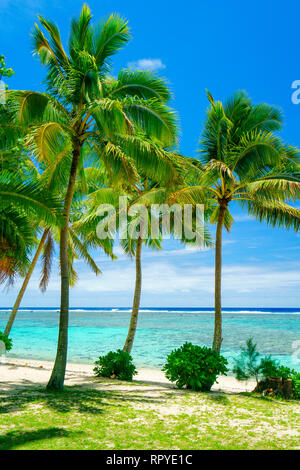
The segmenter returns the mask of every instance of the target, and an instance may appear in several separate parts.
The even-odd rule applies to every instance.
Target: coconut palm
[[[112,249],[112,245],[97,238],[96,233],[92,234],[88,241],[84,239],[84,235],[76,232],[75,228],[72,226],[85,209],[85,203],[81,201],[82,193],[82,186],[85,185],[84,191],[89,192],[90,188],[94,188],[94,180],[96,175],[98,186],[101,180],[102,171],[100,175],[98,169],[88,168],[84,168],[81,172],[75,188],[75,197],[72,206],[71,217],[72,223],[69,228],[68,250],[69,262],[69,280],[70,286],[74,285],[78,277],[73,265],[73,259],[82,258],[97,276],[101,272],[89,252],[89,248],[101,247],[105,253],[113,258]],[[53,225],[45,227],[39,226],[43,229],[42,236],[39,241],[37,248],[26,273],[21,287],[14,304],[3,334],[9,336],[21,302],[25,293],[35,267],[42,254],[42,273],[40,283],[40,288],[44,293],[47,288],[50,276],[54,253],[55,243],[59,244],[60,229],[59,225]],[[49,171],[45,171],[38,179],[42,182],[47,182],[47,191],[49,195],[49,187],[53,181],[48,181]],[[63,189],[58,179],[55,179],[56,183],[52,193],[57,194],[61,191],[63,195]],[[89,181],[89,175],[93,177]]]
[[[142,274],[141,259],[142,245],[144,244],[154,249],[161,249],[161,237],[151,238],[143,229],[143,224],[141,220],[145,214],[140,214],[138,210],[134,215],[130,216],[126,213],[127,221],[126,226],[121,226],[120,217],[124,215],[124,208],[120,208],[119,196],[126,196],[129,210],[134,208],[137,196],[145,195],[149,182],[144,181],[141,185],[132,187],[130,193],[118,192],[113,188],[104,188],[96,191],[91,195],[90,202],[90,213],[75,224],[76,229],[80,230],[85,234],[85,238],[89,241],[89,237],[95,233],[97,225],[100,221],[97,217],[97,210],[99,206],[108,204],[116,210],[114,214],[109,213],[107,217],[102,220],[103,228],[107,227],[107,234],[109,231],[112,240],[115,236],[118,229],[121,237],[121,245],[125,253],[131,257],[135,258],[136,273],[133,304],[127,338],[122,351],[131,352],[136,330],[139,311],[142,283]],[[147,212],[147,219],[150,219],[150,209]],[[137,229],[138,234],[134,235]]]
[[[130,353],[132,349],[136,331],[139,313],[141,293],[142,289],[142,267],[141,258],[143,245],[158,250],[162,250],[162,243],[164,236],[179,236],[176,232],[177,228],[175,222],[176,216],[172,209],[168,204],[170,192],[171,188],[162,187],[147,180],[138,186],[134,199],[131,202],[131,210],[136,206],[135,214],[129,220],[128,235],[120,241],[125,253],[135,257],[135,283],[133,303],[128,332],[123,349],[124,352]],[[211,246],[210,235],[203,227],[199,227],[201,232],[196,235],[195,228],[195,221],[192,221],[193,226],[189,227],[185,226],[186,232],[189,230],[196,236],[187,238],[181,233],[181,242],[197,245],[201,247],[206,246]],[[158,228],[158,233],[152,234],[150,228],[154,222]],[[164,208],[160,211],[152,210],[156,204]],[[164,224],[164,218],[167,218],[170,222],[165,228]],[[145,209],[141,213],[138,209],[141,204]],[[147,226],[147,230],[143,229]]]
[[[126,236],[121,239],[121,245],[125,253],[135,259],[135,281],[133,302],[128,331],[126,339],[123,348],[124,351],[130,354],[133,346],[137,325],[139,312],[142,287],[142,248],[143,244],[153,249],[158,250],[162,248],[161,242],[162,240],[161,233],[154,237],[151,234],[148,227],[151,221],[151,211],[149,205],[142,204],[146,211],[141,213],[138,208],[140,203],[139,198],[144,195],[155,186],[147,179],[131,189],[130,195],[131,197],[131,210],[136,206],[137,210],[134,211],[131,217],[129,217],[128,224],[126,228]]]
[[[0,173],[0,282],[7,280],[12,281],[17,274],[23,274],[29,264],[29,257],[30,253],[36,244],[36,239],[39,223],[59,225],[61,223],[60,214],[60,201],[41,188],[36,180],[30,179],[25,183],[19,180],[18,175],[12,176],[11,172],[5,171]]]
[[[215,247],[215,319],[213,349],[220,351],[222,338],[221,285],[222,261],[222,237],[224,226],[229,232],[233,221],[229,208],[234,201],[260,221],[265,220],[272,226],[291,228],[298,230],[300,226],[300,211],[287,203],[291,200],[295,200],[300,194],[299,153],[298,149],[287,145],[274,133],[282,128],[282,113],[273,106],[265,104],[254,105],[244,91],[237,91],[224,105],[218,101],[216,102],[208,92],[210,104],[202,137],[199,155],[200,161],[194,163],[193,177],[191,181],[194,186],[183,188],[172,196],[183,201],[203,202],[214,208],[210,218],[211,223],[217,223]]]
[[[48,386],[49,389],[62,389],[64,381],[67,356],[69,306],[69,284],[68,239],[70,214],[77,174],[81,159],[88,149],[93,149],[93,155],[99,160],[114,174],[118,173],[119,179],[130,183],[137,179],[138,175],[133,161],[125,155],[115,141],[134,135],[137,128],[141,128],[150,136],[168,146],[173,146],[176,129],[175,117],[166,106],[165,102],[170,96],[164,81],[150,74],[130,71],[122,71],[115,80],[109,76],[111,59],[130,39],[128,23],[117,15],[112,15],[99,26],[94,27],[91,22],[92,15],[88,7],[84,5],[78,19],[72,21],[67,53],[62,44],[59,30],[53,22],[40,16],[39,20],[47,35],[36,24],[33,33],[34,50],[48,70],[46,79],[47,93],[41,93],[29,91],[16,91],[10,94],[11,108],[14,113],[15,126],[6,128],[7,139],[15,140],[20,129],[26,129],[28,142],[31,146],[36,158],[45,163],[50,153],[57,156],[58,161],[70,155],[69,166],[63,212],[63,221],[60,236],[61,296],[59,331],[57,351],[54,367]]]
[[[107,214],[101,221],[102,230],[106,229],[106,233],[113,239],[115,232],[119,231],[121,245],[125,253],[135,259],[135,282],[133,303],[128,332],[123,351],[130,353],[134,342],[138,319],[142,286],[142,267],[141,258],[143,245],[158,250],[162,248],[161,243],[164,235],[170,236],[172,234],[178,236],[176,232],[174,208],[168,206],[169,197],[173,193],[176,186],[183,183],[182,169],[186,167],[189,160],[173,152],[167,152],[150,142],[143,136],[145,144],[150,144],[148,151],[152,153],[152,160],[160,162],[159,171],[153,172],[153,180],[146,176],[137,183],[131,186],[126,196],[128,205],[120,206],[120,196],[125,196],[124,192],[119,192],[114,188],[103,188],[90,194],[88,202],[90,210],[75,226],[83,231],[87,240],[89,239],[89,234],[94,234],[99,220],[98,207],[104,204]],[[190,236],[195,234],[195,217],[191,227],[185,226],[186,232],[180,234],[181,242],[186,243],[191,243],[203,246],[211,246],[210,235],[206,228],[202,233],[203,227],[199,227],[201,231],[197,236]],[[157,229],[153,234],[150,228],[155,219]],[[170,222],[164,225],[165,216]],[[134,154],[134,145],[131,149],[131,154]],[[124,226],[124,214],[127,220]],[[169,168],[167,172],[160,170]]]

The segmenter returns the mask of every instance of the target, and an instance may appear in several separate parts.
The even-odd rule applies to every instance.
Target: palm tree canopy
[[[171,148],[176,145],[177,125],[177,116],[166,104],[171,95],[165,80],[148,71],[122,70],[116,79],[111,76],[111,58],[131,39],[127,22],[117,15],[112,15],[96,27],[91,23],[92,16],[88,7],[84,4],[79,18],[72,21],[67,50],[63,46],[58,27],[50,20],[39,16],[40,26],[36,23],[32,35],[34,52],[47,68],[46,85],[46,93],[41,93],[30,91],[9,91],[9,107],[13,122],[3,123],[0,140],[12,145],[20,135],[25,134],[28,147],[37,160],[47,168],[47,175],[50,185],[57,175],[68,177],[72,160],[71,151],[75,144],[81,147],[81,167],[86,166],[86,159],[95,166],[100,164],[105,166],[114,184],[130,184],[139,180],[141,167],[152,174],[161,172],[163,177],[170,174],[171,162],[164,159],[154,146],[160,144],[164,148]],[[151,138],[152,145],[147,141],[146,137]],[[137,149],[139,143],[139,152],[132,149]]]
[[[21,181],[18,172],[13,176],[11,171],[6,170],[0,173],[0,282],[7,280],[11,283],[17,274],[23,275],[29,264],[29,256],[32,250],[36,245],[41,223],[45,226],[52,224],[60,225],[61,221],[61,201],[57,198],[52,196],[40,187],[36,179],[27,180],[25,183]]]
[[[299,198],[300,194],[300,171],[299,162],[300,154],[297,148],[287,145],[274,133],[282,128],[282,115],[280,110],[273,106],[265,104],[254,105],[244,91],[237,91],[224,105],[220,102],[216,102],[208,92],[208,97],[211,105],[207,112],[207,116],[203,134],[200,141],[199,160],[194,161],[190,185],[176,192],[174,197],[182,201],[205,202],[212,211],[209,219],[213,224],[217,221],[220,207],[226,208],[225,219],[225,226],[229,230],[233,220],[228,208],[230,201],[236,201],[250,213],[260,220],[265,220],[272,225],[291,227],[298,231],[300,224],[300,211],[288,204]]]

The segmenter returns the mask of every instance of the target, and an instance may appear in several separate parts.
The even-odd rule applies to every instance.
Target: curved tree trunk
[[[221,298],[221,286],[222,264],[222,234],[226,209],[226,206],[220,206],[216,234],[215,261],[215,316],[214,335],[212,348],[218,352],[220,352],[222,340],[222,321]]]
[[[136,261],[136,273],[135,288],[133,306],[132,311],[128,333],[123,349],[126,352],[130,354],[132,348],[136,330],[139,310],[141,293],[142,278],[141,261],[142,239],[138,238],[137,242],[135,259]]]
[[[29,269],[25,277],[22,285],[15,302],[4,332],[5,335],[9,336],[12,327],[17,313],[24,294],[32,274],[40,255],[45,242],[47,236],[49,232],[49,229],[46,229],[43,233],[39,245],[30,265]]]
[[[53,390],[62,390],[63,388],[67,359],[68,337],[69,309],[69,277],[68,254],[68,243],[69,223],[71,207],[74,191],[76,176],[80,155],[81,145],[77,144],[74,148],[71,168],[66,196],[65,197],[63,213],[63,223],[60,234],[60,258],[61,280],[61,300],[60,309],[59,332],[56,358],[51,376],[46,389]]]

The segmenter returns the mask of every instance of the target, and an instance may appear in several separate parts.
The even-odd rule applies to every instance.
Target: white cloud
[[[174,263],[164,260],[157,260],[150,262],[146,259],[143,264],[143,292],[164,296],[171,293],[191,292],[195,295],[204,294],[211,296],[214,291],[214,268],[203,263],[199,260],[199,264],[195,266]],[[283,292],[287,289],[296,289],[300,284],[299,262],[293,266],[289,263],[266,265],[248,264],[236,264],[228,266],[223,266],[223,272],[222,281],[224,294],[261,293],[266,292],[270,294],[276,292]],[[98,293],[116,293],[117,297],[121,293],[133,293],[135,273],[134,262],[129,261],[127,265],[120,265],[117,261],[104,268],[101,276],[96,277],[89,273],[80,273],[78,284],[71,292],[92,295],[96,298]],[[60,283],[58,275],[52,277],[48,288],[48,292],[59,293]],[[34,289],[37,279],[36,274],[28,290]]]
[[[166,66],[162,61],[162,60],[158,58],[154,59],[149,58],[147,59],[140,59],[136,61],[128,62],[127,67],[132,68],[143,70],[150,70],[155,71],[166,68]]]

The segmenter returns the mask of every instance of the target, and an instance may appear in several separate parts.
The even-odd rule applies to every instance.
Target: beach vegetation
[[[112,250],[113,243],[99,239],[95,231],[86,238],[80,228],[75,226],[75,222],[82,217],[85,211],[85,202],[82,200],[89,191],[94,190],[95,178],[97,174],[97,184],[100,185],[101,181],[106,182],[103,173],[99,175],[98,168],[87,167],[81,170],[75,186],[75,197],[71,207],[69,233],[68,239],[69,281],[70,287],[73,287],[76,283],[78,276],[74,266],[74,261],[79,258],[83,260],[97,276],[102,272],[90,254],[90,249],[100,247],[109,257],[114,258]],[[60,217],[56,222],[44,224],[41,219],[37,230],[42,232],[37,239],[34,255],[24,275],[24,279],[15,301],[4,331],[7,336],[9,336],[22,300],[34,270],[40,258],[42,262],[40,282],[39,286],[42,292],[46,291],[50,279],[53,263],[55,256],[55,244],[59,245],[60,239]],[[41,174],[38,167],[32,161],[31,170],[35,172],[36,179],[40,187],[47,187],[47,193],[61,202],[60,210],[62,207],[63,197],[65,192],[64,179],[60,173],[53,178],[49,178],[49,169],[51,175],[54,162],[49,159],[45,165],[44,170]]]
[[[130,257],[135,259],[135,282],[133,302],[128,333],[122,350],[130,353],[133,346],[138,320],[142,287],[142,247],[146,246],[154,250],[161,250],[163,237],[177,237],[182,243],[193,245],[199,249],[212,246],[212,240],[207,227],[203,226],[203,221],[200,225],[193,210],[189,222],[185,216],[184,231],[182,225],[182,213],[178,224],[178,207],[176,215],[173,208],[167,203],[170,195],[175,185],[183,182],[183,178],[179,168],[185,164],[185,158],[178,154],[172,152],[168,152],[148,140],[152,156],[161,160],[160,166],[173,164],[172,172],[166,173],[158,171],[155,178],[154,173],[151,179],[140,171],[143,177],[138,183],[129,187],[126,195],[120,193],[114,188],[102,188],[89,195],[89,212],[76,224],[87,237],[96,232],[103,237],[114,238],[117,230],[119,234],[120,244],[124,252]],[[105,215],[99,223],[100,207],[105,207]],[[171,174],[173,180],[169,180]]]
[[[254,391],[262,392],[264,394],[272,394],[286,398],[294,397],[296,399],[300,397],[300,373],[295,370],[285,366],[281,365],[279,361],[269,356],[261,357],[256,345],[251,338],[246,341],[246,347],[242,347],[239,356],[234,359],[235,364],[233,368],[233,372],[236,378],[241,381],[255,378],[257,384]]]
[[[95,375],[99,377],[114,378],[128,381],[132,381],[133,376],[137,374],[136,368],[132,361],[133,360],[130,354],[125,351],[119,349],[116,351],[111,351],[105,355],[99,357],[99,359],[95,362],[95,366],[94,371]]]
[[[49,195],[34,176],[30,176],[24,181],[16,171],[14,176],[11,171],[3,171],[0,175],[0,283],[7,282],[9,285],[13,283],[16,276],[19,275],[24,276],[30,264],[30,254],[37,244],[37,238],[39,234],[39,224],[45,224],[58,223],[60,215],[60,202],[55,196]]]
[[[175,382],[178,388],[187,387],[185,388],[197,391],[209,391],[214,383],[215,383],[218,375],[225,375],[228,370],[227,365],[228,361],[216,351],[210,348],[203,346],[203,347],[186,342],[184,345],[179,348],[174,350],[167,356],[167,360],[162,370],[165,372],[166,376],[171,382]]]
[[[12,340],[12,339],[7,336],[4,332],[0,331],[0,342],[4,343],[6,351],[7,352],[11,350],[13,345]]]
[[[241,347],[240,353],[238,357],[234,359],[234,363],[233,372],[236,378],[241,381],[245,380],[246,381],[254,377],[257,383],[258,383],[261,370],[261,358],[260,354],[257,350],[257,345],[254,343],[252,338],[248,338],[246,342],[246,347]],[[266,357],[265,364],[267,365],[268,361],[271,361],[273,366],[273,361]]]
[[[7,105],[13,110],[14,126],[2,124],[6,140],[13,144],[20,134],[24,135],[30,152],[41,165],[45,165],[50,158],[54,162],[51,174],[62,169],[60,163],[64,161],[65,188],[60,231],[60,261],[61,291],[59,332],[56,357],[52,373],[48,384],[49,389],[59,390],[63,388],[66,367],[68,343],[70,268],[68,254],[68,242],[71,210],[78,174],[84,166],[87,157],[105,167],[112,181],[120,186],[130,184],[139,179],[137,164],[128,149],[140,130],[165,147],[171,148],[176,144],[177,124],[176,114],[165,104],[171,96],[165,81],[157,77],[153,73],[127,70],[122,70],[114,80],[111,75],[111,59],[130,40],[130,33],[127,21],[114,13],[97,28],[92,23],[92,15],[88,6],[84,5],[78,18],[72,21],[68,44],[68,50],[64,48],[58,28],[54,22],[39,15],[39,25],[35,24],[32,34],[34,54],[40,58],[41,64],[47,67],[46,92],[26,91],[9,91]],[[142,165],[150,168],[153,163],[149,155],[143,155]]]
[[[297,231],[300,227],[300,210],[290,205],[300,197],[299,150],[295,147],[288,145],[276,134],[281,130],[283,122],[282,112],[275,106],[263,103],[254,104],[245,91],[236,91],[224,104],[220,101],[215,101],[211,94],[206,92],[210,103],[200,142],[199,161],[194,163],[194,170],[190,175],[190,184],[176,193],[176,198],[186,203],[193,202],[202,203],[211,210],[210,222],[216,225],[215,254],[215,317],[214,334],[212,348],[219,352],[222,344],[222,313],[221,296],[222,274],[222,239],[224,227],[229,233],[234,220],[229,207],[235,202],[251,216],[272,226],[290,228]]]

